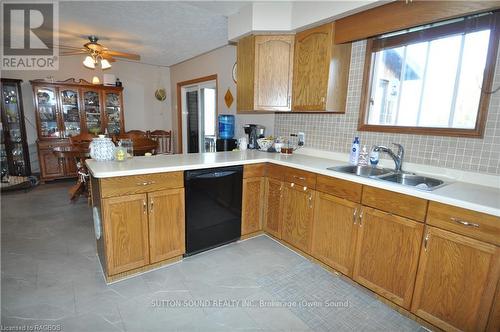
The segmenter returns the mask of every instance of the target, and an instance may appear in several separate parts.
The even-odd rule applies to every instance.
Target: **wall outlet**
[[[305,143],[305,133],[303,132],[298,132],[297,134],[298,140],[298,144],[299,146],[303,146]]]

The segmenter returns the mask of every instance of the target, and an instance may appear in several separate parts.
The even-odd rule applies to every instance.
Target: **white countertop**
[[[89,170],[95,178],[102,178],[188,170],[268,162],[347,180],[421,198],[489,214],[500,217],[500,187],[489,187],[463,182],[454,182],[449,179],[442,179],[449,184],[431,191],[424,191],[411,187],[380,180],[366,178],[350,174],[327,170],[328,167],[348,164],[344,161],[316,157],[311,155],[296,154],[289,156],[273,153],[269,153],[252,150],[243,151],[194,154],[162,155],[157,155],[149,157],[135,157],[123,162],[112,161],[102,162],[91,160],[86,160]]]

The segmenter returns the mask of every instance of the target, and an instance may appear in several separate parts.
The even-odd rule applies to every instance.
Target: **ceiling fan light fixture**
[[[94,59],[90,56],[86,56],[84,62],[83,60],[83,65],[88,68],[93,69],[95,69],[95,63]]]
[[[108,60],[104,59],[102,59],[101,62],[101,68],[104,70],[112,67],[111,66],[111,65]]]

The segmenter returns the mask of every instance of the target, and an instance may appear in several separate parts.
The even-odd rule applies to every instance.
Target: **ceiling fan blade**
[[[64,45],[50,44],[48,44],[54,48],[60,49],[75,50],[84,50],[81,46],[79,47]]]
[[[133,60],[140,60],[140,55],[122,52],[115,51],[109,50],[105,50],[101,53],[103,54],[107,54],[111,56],[125,58]]]
[[[75,55],[88,54],[88,52],[83,50],[76,50],[74,51],[70,51],[61,53],[60,56],[66,56]]]
[[[104,59],[108,60],[110,62],[116,62],[116,58],[115,60],[111,55],[103,53],[102,52],[101,57]]]

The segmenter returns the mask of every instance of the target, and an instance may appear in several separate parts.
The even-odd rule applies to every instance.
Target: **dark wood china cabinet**
[[[54,155],[52,149],[57,146],[65,146],[70,145],[69,138],[84,132],[96,135],[106,133],[112,135],[124,132],[123,97],[122,99],[123,87],[95,85],[83,80],[69,79],[65,81],[49,82],[45,80],[32,80],[38,135],[37,145],[40,167],[41,180],[45,181],[76,176],[76,167],[72,160],[61,160]]]

